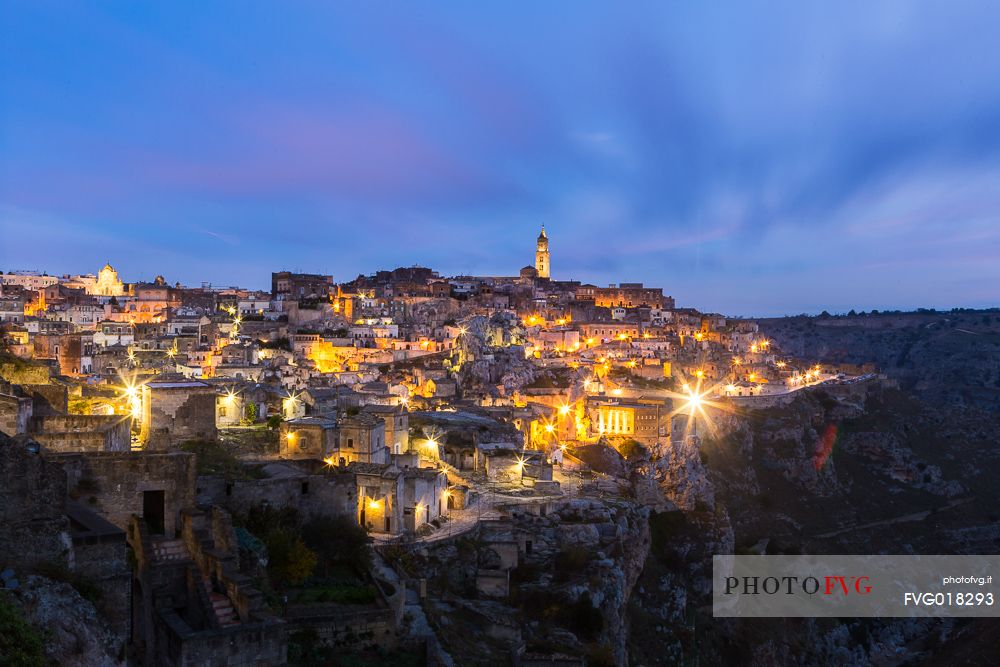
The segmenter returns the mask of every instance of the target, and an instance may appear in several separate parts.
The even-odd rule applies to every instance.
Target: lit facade
[[[550,263],[549,242],[543,225],[537,240],[536,251],[536,258],[535,267],[539,278],[550,278]]]

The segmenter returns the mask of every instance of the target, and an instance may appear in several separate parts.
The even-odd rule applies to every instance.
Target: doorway
[[[143,517],[151,534],[162,535],[165,533],[165,493],[163,490],[143,491]]]

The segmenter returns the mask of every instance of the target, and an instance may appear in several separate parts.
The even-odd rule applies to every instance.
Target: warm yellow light
[[[727,392],[732,393],[736,391],[736,389],[735,385],[731,384],[727,385],[726,390]]]
[[[586,342],[586,345],[590,346],[594,345],[595,340],[591,337],[588,337],[585,342]]]
[[[755,381],[756,379],[756,374],[754,373],[750,373],[748,377],[749,380],[751,381]]]
[[[288,432],[286,435],[286,439],[290,442],[294,440],[295,436],[296,435],[292,432]]]
[[[370,499],[368,503],[368,508],[374,510],[379,509],[381,501],[376,499]]]
[[[546,432],[550,434],[554,432],[555,428],[553,424],[546,424],[544,428]]]
[[[704,371],[700,369],[696,371],[695,375],[700,379],[704,378],[706,376],[705,375]]]
[[[167,355],[172,358],[176,355],[177,351],[176,349],[172,348],[168,350],[167,351]]]
[[[565,325],[566,321],[564,318],[561,318],[557,320],[557,324],[561,326],[561,325]]]
[[[568,405],[562,405],[559,409],[559,413],[562,415],[568,415],[570,411],[570,406]]]
[[[620,396],[622,393],[622,389],[620,388],[616,388],[611,392],[616,396]]]
[[[623,333],[618,335],[618,339],[622,341],[626,340],[627,336]]]

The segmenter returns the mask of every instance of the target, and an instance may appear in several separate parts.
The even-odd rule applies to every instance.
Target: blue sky
[[[984,2],[540,3],[14,2],[0,16],[0,270],[95,271],[109,259],[128,281],[163,274],[169,281],[267,286],[271,270],[323,271],[342,281],[381,268],[420,263],[451,274],[512,274],[533,260],[533,240],[543,222],[551,236],[553,276],[603,284],[627,280],[660,285],[682,305],[734,314],[773,314],[879,308],[990,306],[1000,304],[1000,59],[995,35],[1000,5]]]

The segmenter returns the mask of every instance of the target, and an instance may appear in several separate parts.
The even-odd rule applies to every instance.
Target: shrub
[[[321,570],[328,576],[332,567],[340,563],[347,565],[357,570],[366,570],[370,563],[370,554],[368,548],[368,536],[366,531],[349,517],[339,516],[316,517],[302,528],[302,537],[306,545],[316,553]]]
[[[317,562],[317,555],[305,545],[302,539],[294,535],[289,531],[282,530],[270,534],[265,540],[268,550],[268,570],[276,585],[283,587],[299,585],[311,576],[315,570]]]
[[[11,667],[43,667],[50,664],[44,652],[44,635],[25,620],[20,610],[8,597],[6,593],[0,592],[0,664]]]

